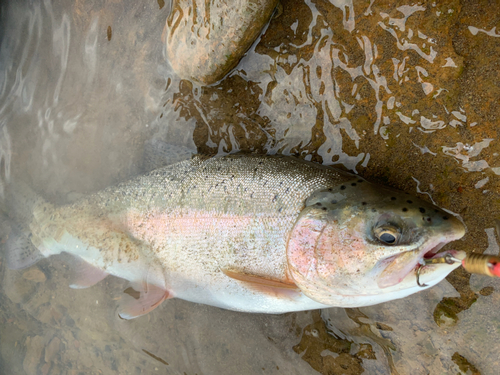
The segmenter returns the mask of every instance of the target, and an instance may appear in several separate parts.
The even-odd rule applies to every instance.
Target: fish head
[[[309,197],[292,230],[287,245],[287,258],[289,274],[304,294],[315,301],[329,306],[356,307],[375,304],[407,296],[436,284],[461,264],[444,263],[421,266],[424,258],[439,257],[445,254],[437,252],[446,244],[460,238],[465,234],[465,227],[456,217],[432,204],[405,193],[356,178],[341,185],[315,192]],[[446,253],[462,259],[466,253],[451,250]],[[418,286],[416,269],[420,267],[419,280],[424,287]]]

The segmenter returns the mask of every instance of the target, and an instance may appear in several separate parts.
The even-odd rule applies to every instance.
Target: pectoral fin
[[[300,290],[295,283],[287,281],[282,281],[268,278],[258,275],[250,274],[234,270],[222,269],[222,272],[227,276],[233,279],[240,281],[246,285],[251,289],[261,293],[272,295],[279,298],[292,298],[300,294]]]
[[[145,284],[141,287],[130,287],[125,290],[124,293],[129,295],[123,297],[118,308],[118,314],[120,318],[128,320],[144,315],[153,310],[165,300],[173,297],[173,295],[167,291],[151,284]],[[136,290],[141,289],[143,290]]]

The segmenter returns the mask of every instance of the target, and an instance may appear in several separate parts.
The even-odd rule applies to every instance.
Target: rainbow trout
[[[18,230],[24,233],[25,242],[12,239],[7,242],[9,264],[14,268],[27,267],[44,257],[66,252],[74,255],[77,263],[72,288],[88,287],[111,275],[130,280],[136,298],[123,296],[118,315],[126,319],[137,317],[153,309],[166,299],[175,298],[246,312],[275,313],[331,307],[359,307],[401,298],[435,285],[461,264],[442,263],[427,265],[419,270],[422,287],[418,286],[415,271],[426,258],[445,256],[440,250],[446,243],[463,237],[465,229],[459,220],[435,206],[405,193],[370,183],[359,177],[328,167],[288,157],[239,155],[208,159],[198,156],[162,168],[92,195],[71,205],[56,207],[18,186],[9,194],[10,212],[26,207],[20,216],[28,224]],[[449,251],[453,257],[463,258],[464,252]]]

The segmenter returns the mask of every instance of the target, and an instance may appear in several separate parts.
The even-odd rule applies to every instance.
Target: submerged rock
[[[43,271],[35,267],[36,268],[31,268],[24,272],[23,273],[23,278],[27,280],[33,281],[37,283],[42,283],[46,281],[46,276]]]
[[[167,20],[164,32],[164,38],[167,57],[173,69],[181,78],[194,80],[203,84],[211,84],[223,78],[230,70],[236,66],[243,55],[253,43],[265,25],[269,20],[279,0],[217,0],[208,2],[200,0],[174,0],[171,12]]]

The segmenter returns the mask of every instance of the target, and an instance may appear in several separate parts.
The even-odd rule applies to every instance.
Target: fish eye
[[[375,235],[377,239],[386,244],[392,245],[397,243],[398,240],[400,236],[400,232],[399,232],[398,228],[397,228],[393,226],[381,226],[383,227],[379,227],[374,230],[374,235]]]

